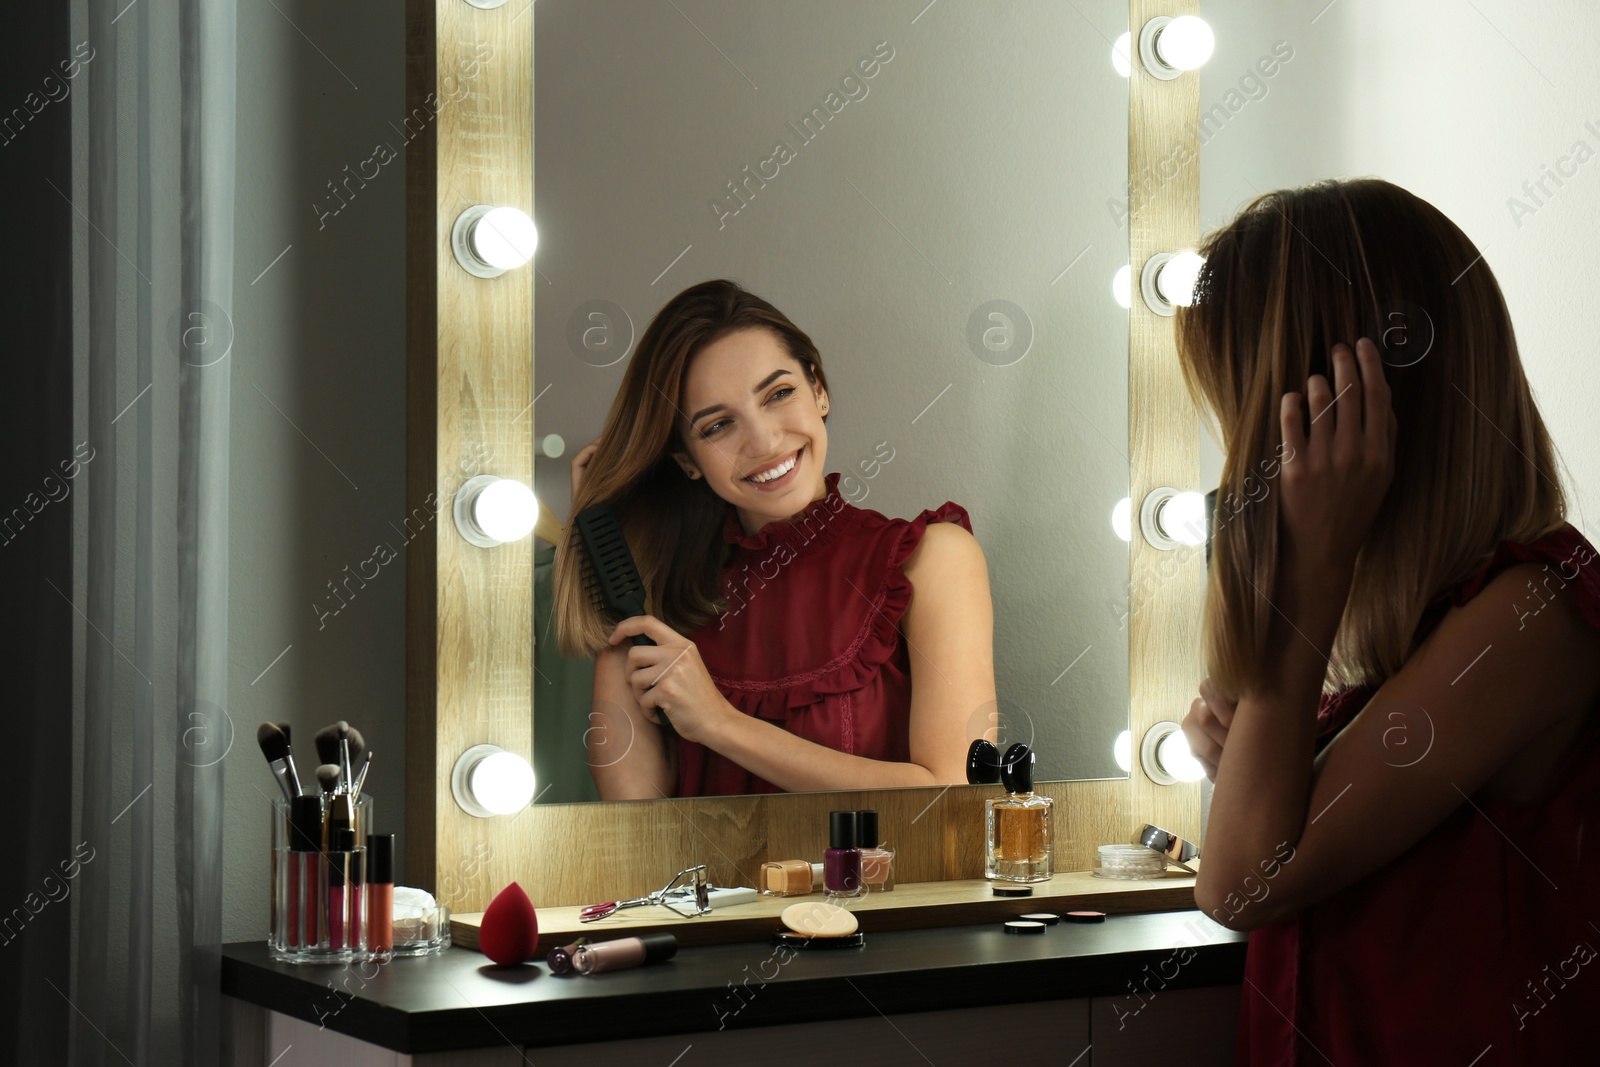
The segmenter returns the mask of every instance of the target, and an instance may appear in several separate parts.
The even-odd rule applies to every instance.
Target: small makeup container
[[[880,844],[878,811],[874,810],[857,811],[857,816],[862,873],[861,880],[866,890],[870,892],[892,891],[894,887],[893,866],[894,852]]]
[[[394,852],[395,834],[374,834],[367,837],[367,881],[365,893],[365,914],[366,947],[373,958],[383,959],[393,955]]]
[[[823,886],[825,879],[825,864],[800,860],[783,860],[764,863],[761,869],[761,891],[763,895],[782,897],[798,896],[811,894]]]
[[[1127,844],[1104,844],[1099,847],[1092,874],[1100,877],[1119,880],[1136,880],[1162,877],[1167,867],[1167,858],[1162,854],[1143,845]]]
[[[578,973],[587,975],[657,963],[670,959],[676,954],[677,940],[672,934],[659,933],[579,945],[571,955],[572,969]]]
[[[856,811],[832,811],[830,815],[830,846],[824,853],[825,887],[828,893],[836,895],[856,895],[862,891],[861,852],[859,846],[859,823]]]
[[[451,947],[450,914],[448,907],[438,903],[427,891],[403,886],[393,889],[392,929],[393,945],[392,954],[396,957],[412,957],[433,955]]]

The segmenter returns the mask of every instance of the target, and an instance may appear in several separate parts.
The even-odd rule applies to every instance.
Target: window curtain
[[[252,736],[237,737],[227,711],[229,392],[232,338],[236,0],[77,0],[67,57],[79,63],[72,84],[74,140],[72,188],[58,190],[75,207],[76,440],[81,468],[74,479],[75,730],[74,928],[70,990],[70,1062],[77,1064],[212,1064],[220,1060],[221,1001],[223,758],[234,744],[254,745]]]

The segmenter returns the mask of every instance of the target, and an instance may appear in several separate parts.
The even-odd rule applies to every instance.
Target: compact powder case
[[[1080,911],[1069,911],[1062,916],[1066,921],[1084,923],[1097,923],[1106,921],[1106,913],[1097,911],[1082,910]]]
[[[800,950],[819,950],[857,948],[864,946],[865,940],[864,932],[859,930],[845,936],[809,936],[785,930],[777,930],[773,932],[772,941],[774,945]]]
[[[1058,914],[1045,912],[1026,914],[1019,916],[1019,920],[1038,922],[1046,926],[1055,926],[1060,922],[1061,918]]]
[[[993,895],[1003,897],[1027,897],[1033,895],[1033,890],[1031,886],[1021,885],[1012,886],[996,885],[992,889]]]
[[[1004,922],[1005,934],[1024,935],[1037,935],[1043,933],[1046,928],[1046,924],[1042,922],[1021,919]]]

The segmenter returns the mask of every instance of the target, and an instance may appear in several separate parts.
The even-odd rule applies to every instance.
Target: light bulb
[[[486,487],[478,494],[474,506],[474,516],[480,528],[489,536],[502,543],[519,540],[529,534],[537,523],[538,505],[533,490],[517,480],[500,478]]]
[[[1170,303],[1177,306],[1192,306],[1195,286],[1205,261],[1198,253],[1187,251],[1175,254],[1161,268],[1157,278],[1157,286],[1162,296]]]
[[[470,790],[482,806],[497,815],[512,814],[527,806],[534,795],[535,777],[532,767],[520,756],[510,752],[503,751],[486,756],[477,762],[470,775]]]
[[[1197,492],[1190,491],[1178,493],[1162,505],[1158,518],[1162,532],[1177,543],[1193,546],[1203,544],[1206,538],[1205,496]]]
[[[1111,59],[1114,68],[1119,75],[1127,79],[1131,74],[1131,33],[1125,32],[1120,35],[1112,46]]]
[[[1111,525],[1117,537],[1126,542],[1131,541],[1131,498],[1125,496],[1114,506],[1111,516]]]
[[[539,517],[539,504],[531,488],[518,480],[488,475],[478,475],[465,482],[456,494],[453,511],[457,529],[465,540],[478,547],[489,548],[523,539],[534,529]]]
[[[1158,744],[1156,757],[1163,770],[1178,780],[1184,782],[1193,782],[1205,777],[1204,768],[1193,756],[1187,739],[1180,729],[1166,735]]]
[[[454,764],[451,779],[452,793],[459,806],[469,814],[482,818],[514,814],[527,807],[535,797],[535,773],[526,758],[491,744],[477,744],[466,750]]]
[[[1127,730],[1122,730],[1114,741],[1113,750],[1114,759],[1123,772],[1131,773],[1131,732]]]
[[[452,249],[460,266],[476,277],[493,278],[524,265],[532,259],[537,246],[537,230],[532,219],[515,207],[483,205],[479,204],[464,210],[454,223],[451,235]]]
[[[473,226],[471,239],[474,250],[482,260],[499,269],[508,270],[522,266],[533,257],[537,244],[537,232],[533,221],[520,210],[510,207],[498,207],[488,212]]]
[[[1117,303],[1125,309],[1131,309],[1131,266],[1125,265],[1120,267],[1114,276],[1112,284],[1112,293]]]
[[[1176,18],[1162,27],[1155,39],[1155,48],[1161,59],[1172,67],[1185,71],[1196,69],[1206,63],[1213,53],[1216,38],[1209,25],[1200,16],[1184,15]]]

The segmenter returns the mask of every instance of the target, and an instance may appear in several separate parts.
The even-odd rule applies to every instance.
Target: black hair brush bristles
[[[596,607],[606,614],[619,620],[646,614],[644,586],[615,513],[608,504],[595,504],[580,512],[574,520],[583,544],[584,582]],[[656,644],[648,636],[642,634],[632,637],[632,644]]]

